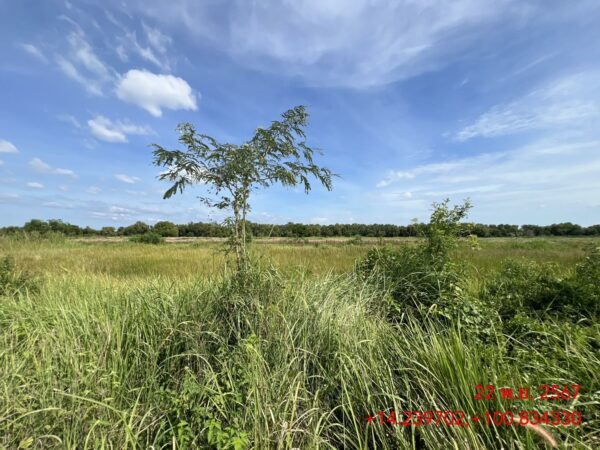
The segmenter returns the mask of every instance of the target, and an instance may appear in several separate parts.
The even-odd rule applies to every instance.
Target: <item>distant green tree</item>
[[[141,221],[137,221],[137,222],[123,229],[122,234],[127,235],[125,236],[137,235],[146,233],[150,231],[150,226],[145,223]]]
[[[41,233],[45,233],[51,230],[49,224],[45,221],[37,219],[32,219],[32,220],[24,224],[24,231],[29,233],[34,232]]]
[[[179,229],[177,225],[171,222],[167,221],[159,221],[153,226],[153,231],[159,234],[163,237],[179,237]]]
[[[308,146],[305,141],[305,128],[308,122],[308,114],[303,106],[298,106],[283,113],[281,121],[273,121],[268,128],[258,128],[250,140],[240,145],[219,142],[212,137],[198,133],[191,123],[183,123],[178,126],[179,142],[185,146],[186,150],[168,150],[154,143],[154,165],[166,168],[157,178],[173,183],[164,195],[166,199],[192,185],[203,185],[208,194],[199,198],[208,206],[230,211],[232,215],[228,221],[232,231],[230,247],[235,253],[238,272],[245,268],[248,260],[247,247],[247,215],[250,210],[249,200],[252,191],[278,184],[289,186],[302,185],[307,194],[311,189],[308,176],[313,177],[328,189],[332,189],[332,172],[315,164],[313,157],[316,150]]]
[[[100,234],[104,236],[114,236],[116,235],[116,231],[114,227],[110,226],[105,226],[107,227],[102,227],[101,231],[100,229]]]

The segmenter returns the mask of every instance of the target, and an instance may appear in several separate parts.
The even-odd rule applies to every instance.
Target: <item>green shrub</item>
[[[164,242],[164,238],[159,234],[153,232],[149,232],[139,235],[132,236],[128,239],[132,242],[140,243],[145,244],[160,244]]]
[[[497,307],[502,318],[510,320],[519,313],[531,314],[539,316],[550,314],[559,315],[563,318],[569,318],[576,321],[582,318],[598,316],[600,300],[600,252],[596,249],[587,257],[583,263],[577,265],[574,274],[562,278],[558,267],[553,264],[541,264],[530,261],[507,260],[503,262],[499,273],[488,282],[483,293],[483,297]]]
[[[577,307],[593,316],[600,317],[600,247],[596,247],[591,250],[583,262],[577,265],[575,271],[574,275],[571,280],[573,288],[577,294]]]

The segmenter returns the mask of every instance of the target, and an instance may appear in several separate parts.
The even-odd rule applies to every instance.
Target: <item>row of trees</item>
[[[160,221],[152,226],[140,221],[125,227],[104,227],[100,229],[81,227],[58,220],[50,220],[46,221],[35,219],[20,227],[15,226],[0,228],[0,234],[21,233],[19,232],[46,234],[51,232],[63,234],[67,236],[128,236],[144,234],[152,231],[166,237],[229,237],[231,233],[227,226],[215,223],[197,222],[185,224],[177,224],[167,221]],[[421,236],[425,234],[427,225],[422,223],[415,223],[408,225],[378,224],[336,224],[328,225],[293,223],[282,224],[263,224],[246,222],[246,232],[254,237],[352,237],[356,236],[369,237],[400,237]],[[464,234],[473,234],[479,237],[589,236],[600,236],[600,224],[586,227],[567,222],[547,226],[531,225],[517,225],[501,224],[497,225],[479,224],[461,224]]]

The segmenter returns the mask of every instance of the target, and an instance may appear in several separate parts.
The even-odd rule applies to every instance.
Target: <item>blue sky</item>
[[[201,205],[194,191],[162,201],[165,184],[155,180],[159,170],[151,165],[151,142],[177,148],[176,124],[186,120],[220,140],[241,143],[288,108],[305,103],[311,114],[308,142],[326,152],[318,161],[341,175],[331,193],[316,187],[308,197],[299,190],[276,188],[254,194],[251,220],[273,223],[293,221],[320,223],[350,222],[407,224],[412,219],[427,220],[431,203],[449,196],[455,203],[469,196],[475,204],[471,220],[487,223],[545,224],[570,220],[587,226],[600,220],[600,1],[455,0],[451,1],[300,0],[290,1],[144,0],[115,1],[3,0],[0,8],[0,225],[19,225],[32,218],[58,218],[81,225],[102,226],[166,220],[177,222],[218,220],[222,217]]]

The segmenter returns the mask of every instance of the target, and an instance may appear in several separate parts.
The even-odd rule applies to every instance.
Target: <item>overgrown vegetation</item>
[[[43,274],[39,290],[17,289],[0,297],[0,448],[107,448],[310,449],[314,448],[383,449],[528,449],[545,448],[539,437],[523,427],[489,426],[454,427],[440,426],[406,427],[366,423],[366,417],[379,411],[463,410],[469,416],[497,410],[579,410],[583,416],[583,426],[545,426],[565,448],[597,449],[600,424],[600,327],[597,314],[600,258],[595,246],[571,266],[552,256],[561,266],[523,260],[501,263],[496,252],[488,259],[497,265],[483,272],[469,264],[489,251],[488,242],[481,242],[481,249],[462,232],[468,204],[451,207],[447,201],[435,206],[425,237],[419,241],[369,250],[364,243],[317,247],[304,244],[269,245],[251,265],[242,285],[237,276],[224,272],[222,255],[211,276],[193,277],[218,254],[192,245],[144,246],[132,243],[102,244],[0,240],[1,247],[16,254],[20,266],[37,268]],[[582,384],[581,396],[573,402],[474,400],[477,384],[530,389],[539,396],[539,386]],[[555,255],[558,249],[572,249],[571,239],[561,248],[550,242],[538,245],[503,243],[509,255]],[[327,274],[338,254],[361,256],[354,269]],[[305,268],[280,270],[283,250]],[[325,268],[311,275],[309,269],[325,259]],[[11,278],[20,271],[11,263]],[[203,251],[204,259],[193,258]]]
[[[160,244],[164,242],[164,238],[160,234],[153,232],[148,232],[143,234],[131,236],[129,239],[132,242],[140,243],[145,244]]]
[[[7,254],[0,262],[0,297],[13,297],[21,294],[34,293],[37,291],[38,285],[37,280],[31,275],[26,272],[18,270],[13,257]]]

